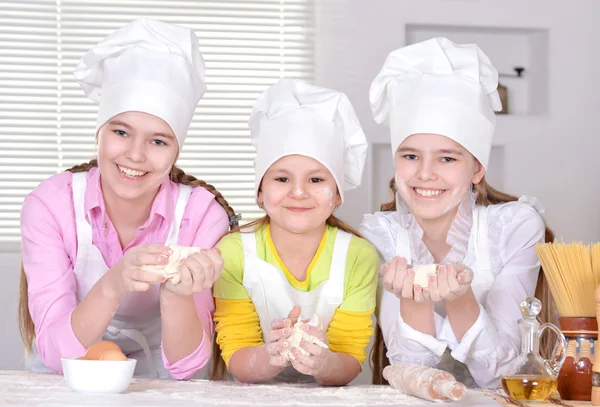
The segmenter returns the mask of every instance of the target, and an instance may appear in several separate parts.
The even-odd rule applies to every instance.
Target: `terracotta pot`
[[[592,379],[592,366],[595,360],[594,347],[598,337],[598,325],[595,317],[565,317],[559,319],[559,326],[568,343],[567,353],[567,357],[560,371],[558,378],[558,390],[562,399],[565,400],[591,401]]]

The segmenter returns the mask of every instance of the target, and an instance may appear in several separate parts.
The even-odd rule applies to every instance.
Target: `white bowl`
[[[127,389],[132,379],[137,360],[131,359],[124,361],[79,360],[75,358],[61,358],[64,376],[67,383],[68,387],[77,392],[90,393],[121,393]]]

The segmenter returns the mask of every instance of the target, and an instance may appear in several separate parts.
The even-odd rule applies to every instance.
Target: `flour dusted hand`
[[[214,284],[221,274],[224,262],[218,249],[214,248],[210,249],[201,249],[193,247],[172,246],[168,246],[172,253],[166,266],[162,268],[152,267],[153,272],[161,274],[166,280],[161,288],[183,296],[188,296],[211,288]]]
[[[296,335],[296,340],[300,339],[298,346],[291,346],[285,350],[290,349],[291,356],[286,353],[286,357],[292,358],[291,363],[295,370],[303,374],[313,376],[316,378],[323,374],[332,363],[335,358],[334,353],[329,350],[327,343],[327,339],[318,315],[314,315],[312,319],[308,322],[298,322],[294,328],[299,331]]]
[[[181,276],[179,270],[179,268],[184,261],[193,254],[200,252],[201,249],[196,247],[181,246],[177,245],[166,246],[171,249],[172,253],[169,255],[167,264],[160,265],[152,264],[141,266],[142,270],[153,272],[162,276],[173,284],[178,284],[181,280]]]
[[[422,302],[428,299],[425,295],[426,289],[421,285],[424,285],[423,276],[427,281],[428,268],[422,268],[418,265],[416,270],[408,265],[406,258],[396,256],[389,262],[381,265],[379,273],[383,278],[383,285],[386,290],[392,293],[398,298],[402,300],[409,300],[418,302]],[[416,273],[420,269],[419,284],[415,283]]]
[[[296,304],[290,311],[287,318],[273,320],[271,324],[271,331],[269,332],[265,346],[270,357],[269,360],[270,365],[278,367],[285,367],[291,365],[290,361],[281,355],[281,350],[289,346],[289,337],[291,334],[293,325],[296,324],[301,313],[301,308]]]
[[[308,343],[316,345],[324,349],[328,349],[328,345],[311,334],[307,331],[303,329],[303,326],[316,327],[322,330],[322,325],[319,317],[316,313],[308,323],[300,321],[296,322],[292,328],[291,334],[287,339],[289,344],[286,348],[282,349],[280,353],[286,361],[294,361],[297,357],[293,354],[292,349],[296,348],[300,354],[307,356],[311,355],[299,345],[303,340]]]
[[[472,281],[474,277],[473,271],[469,268],[460,264],[453,265],[449,264],[447,265],[440,265],[438,268],[437,278],[430,280],[428,289],[425,292],[425,298],[435,302],[454,299],[463,296],[470,289]]]
[[[466,389],[464,384],[457,382],[453,375],[447,372],[437,369],[415,364],[401,362],[384,368],[383,373],[384,378],[391,384],[389,385],[407,395],[415,396],[426,400],[437,401],[457,401],[463,399],[466,394]]]
[[[107,296],[115,298],[120,298],[131,292],[142,291],[146,291],[150,289],[151,285],[159,283],[163,280],[162,276],[150,271],[144,270],[145,266],[155,267],[160,268],[167,264],[171,249],[165,246],[149,245],[143,245],[134,247],[127,251],[123,257],[110,269],[104,275],[99,282],[103,287],[103,293]]]

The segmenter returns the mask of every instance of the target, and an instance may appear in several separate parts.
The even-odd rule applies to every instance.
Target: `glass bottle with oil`
[[[557,388],[557,380],[560,369],[566,357],[567,342],[561,331],[555,325],[548,323],[540,325],[536,318],[542,310],[541,302],[533,297],[528,297],[519,304],[523,318],[519,320],[522,342],[520,355],[516,358],[502,378],[502,385],[504,390],[510,398],[516,400],[541,401],[548,400],[555,392]],[[557,340],[554,350],[552,359],[545,359],[541,356],[539,347],[541,335],[546,328],[556,332]]]

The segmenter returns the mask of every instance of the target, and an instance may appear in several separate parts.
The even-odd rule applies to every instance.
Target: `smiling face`
[[[395,175],[396,185],[401,198],[405,201],[413,215],[419,219],[430,220],[442,217],[457,207],[472,185],[480,182],[486,171],[473,156],[461,145],[446,137],[434,134],[416,134],[407,138],[400,146],[395,156]]]
[[[98,165],[101,176],[103,193],[122,200],[136,200],[148,198],[153,199],[158,189],[169,173],[177,158],[179,152],[178,143],[169,125],[163,120],[155,116],[141,112],[126,112],[115,116],[100,128],[98,135]]]
[[[280,159],[269,168],[263,177],[257,199],[273,223],[285,230],[294,233],[303,233],[321,227],[341,202],[341,198],[338,192],[335,180],[327,168],[317,161],[307,156],[291,155]]]

